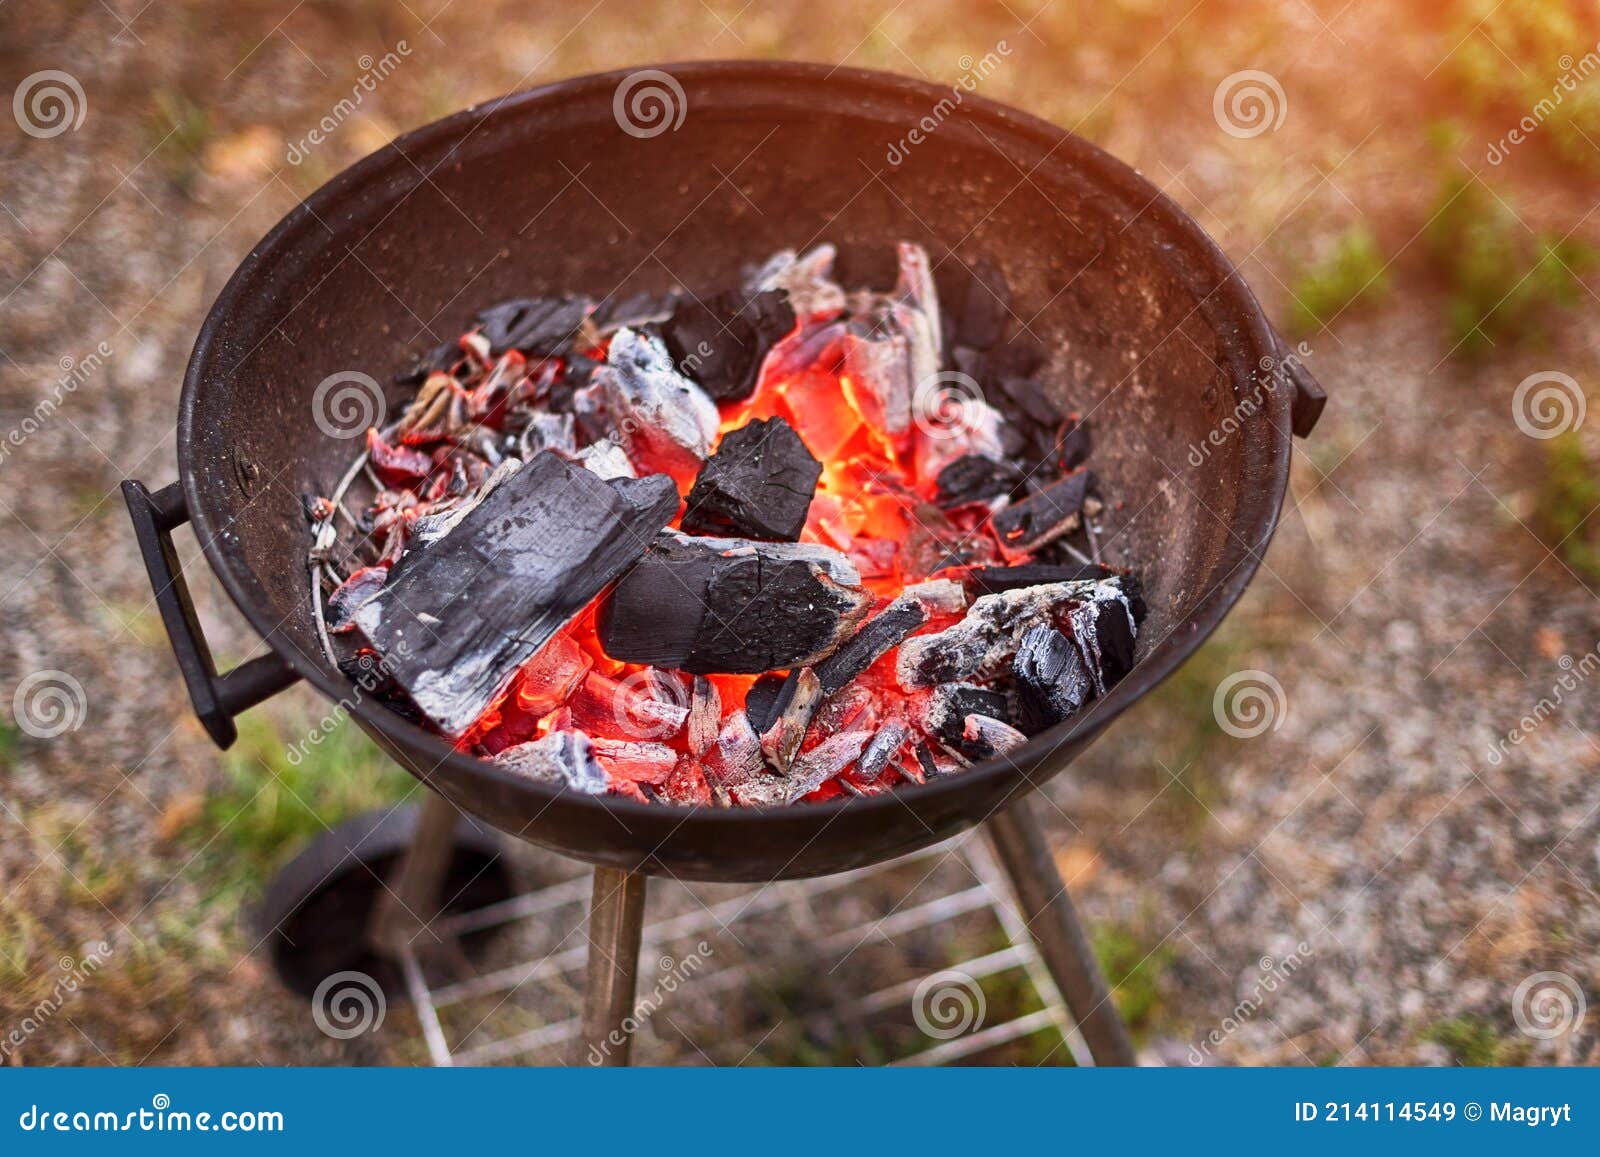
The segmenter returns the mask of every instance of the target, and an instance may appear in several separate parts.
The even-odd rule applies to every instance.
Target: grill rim
[[[354,686],[278,633],[275,617],[252,586],[255,576],[226,546],[225,527],[203,500],[193,462],[204,433],[195,429],[197,396],[220,371],[210,356],[247,282],[299,233],[378,180],[398,161],[397,146],[413,152],[461,138],[475,123],[615,88],[622,79],[644,68],[660,69],[689,84],[792,83],[799,87],[856,88],[869,97],[938,101],[949,96],[948,87],[877,71],[807,63],[727,60],[650,64],[574,77],[499,97],[416,129],[343,170],[298,205],[249,252],[214,302],[199,332],[182,384],[177,445],[180,482],[205,558],[246,621],[291,668],[332,701],[344,704],[359,724],[415,775],[416,767],[390,747],[423,754],[435,769],[447,763],[459,774],[544,802],[608,812],[620,821],[673,819],[675,830],[741,831],[800,822],[822,829],[846,811],[856,818],[907,806],[906,795],[930,802],[967,794],[983,799],[1000,779],[1016,778],[1005,798],[1033,789],[1058,772],[1125,710],[1177,669],[1215,630],[1251,581],[1276,527],[1290,469],[1291,390],[1273,389],[1240,435],[1241,481],[1224,551],[1213,572],[1225,575],[1123,681],[1085,712],[1035,737],[1009,755],[975,764],[958,776],[899,787],[883,796],[782,807],[684,809],[608,796],[588,796],[526,780],[467,753],[352,691]],[[1236,332],[1218,334],[1219,341],[1248,352],[1249,364],[1282,357],[1285,348],[1239,271],[1193,218],[1129,166],[1082,138],[1011,106],[968,93],[960,111],[993,129],[1032,141],[1128,203],[1141,205],[1163,238],[1180,243],[1184,258],[1213,281],[1219,312],[1238,324]]]

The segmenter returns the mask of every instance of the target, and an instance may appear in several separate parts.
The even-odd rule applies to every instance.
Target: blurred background
[[[1145,1058],[1175,1064],[1544,1064],[1600,1061],[1600,699],[1588,682],[1600,666],[1600,421],[1584,421],[1600,358],[1600,13],[1582,0],[1378,3],[1374,0],[1051,0],[454,2],[0,2],[0,266],[0,1053],[8,1064],[410,1062],[427,1059],[413,1012],[393,1004],[380,1031],[335,1040],[274,980],[246,917],[272,873],[331,824],[415,790],[353,727],[292,762],[288,750],[327,710],[303,687],[246,716],[238,747],[220,756],[191,716],[116,487],[124,477],[171,482],[178,383],[204,311],[242,257],[304,195],[396,134],[493,95],[589,71],[694,57],[798,58],[953,82],[1003,42],[1007,50],[977,90],[1083,134],[1135,167],[1197,218],[1233,259],[1332,399],[1320,427],[1299,449],[1283,525],[1246,599],[1201,653],[1048,788],[1053,845]],[[737,999],[696,997],[691,980],[647,1029],[651,1059],[766,1064],[892,1060],[897,1025],[841,1028],[816,1014],[815,985],[782,967],[796,930],[782,923],[746,939],[771,968]],[[910,938],[883,932],[859,959],[875,987],[987,951],[989,931],[956,921]],[[220,665],[248,657],[258,642],[233,612],[185,531],[179,546]],[[514,1012],[519,1032],[571,1014],[576,993],[560,980],[468,1016],[463,1033]],[[1242,674],[1274,691],[1246,726],[1217,708],[1218,690]],[[1060,1047],[1020,1040],[979,1060],[1062,1063]],[[891,879],[850,899],[868,913],[905,901]],[[990,1009],[1038,999],[1024,984],[985,984]],[[719,1017],[742,1042],[732,1051],[710,1047]],[[536,856],[526,870],[555,880],[573,871]],[[580,907],[545,928],[559,943]]]

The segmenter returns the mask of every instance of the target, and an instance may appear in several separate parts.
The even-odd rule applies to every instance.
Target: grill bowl
[[[886,74],[801,64],[722,62],[662,66],[683,89],[683,122],[650,138],[624,131],[614,105],[625,72],[577,78],[477,106],[408,134],[338,175],[282,221],[245,259],[204,321],[183,385],[178,442],[180,481],[157,516],[163,532],[188,514],[219,581],[275,654],[218,681],[201,642],[199,685],[176,612],[166,619],[203,717],[225,743],[233,712],[299,676],[336,701],[398,762],[461,808],[516,836],[591,863],[702,880],[766,880],[828,874],[894,857],[954,834],[1058,773],[1109,723],[1191,655],[1243,592],[1273,531],[1287,483],[1293,426],[1313,423],[1321,394],[1297,366],[1292,389],[1259,389],[1261,367],[1281,362],[1284,350],[1242,279],[1195,222],[1133,171],[1081,139],[1010,108],[965,94],[953,110],[951,90]],[[887,796],[768,810],[688,810],[577,795],[521,779],[451,747],[362,695],[321,653],[302,560],[310,544],[300,496],[331,491],[359,445],[318,428],[312,392],[327,376],[355,370],[388,384],[424,348],[463,330],[476,309],[507,297],[545,292],[661,291],[677,282],[697,292],[728,286],[744,263],[781,248],[835,242],[844,284],[888,284],[896,239],[923,243],[950,286],[981,256],[1005,271],[1018,315],[1053,354],[1045,378],[1064,405],[1092,415],[1093,465],[1114,505],[1104,517],[1107,561],[1139,568],[1149,604],[1134,671],[1092,708],[1001,759]],[[940,108],[945,119],[917,142],[910,131]],[[1208,439],[1232,415],[1228,437]],[[389,388],[391,413],[405,392]]]

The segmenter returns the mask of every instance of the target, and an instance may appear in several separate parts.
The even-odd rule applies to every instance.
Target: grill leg
[[[397,956],[406,949],[426,955],[441,944],[429,926],[438,913],[444,898],[441,891],[456,848],[455,835],[459,814],[453,804],[433,791],[424,792],[414,835],[396,874],[389,882],[389,887],[380,893],[367,930],[369,942],[386,954]]]
[[[1137,1063],[1127,1029],[1110,998],[1109,988],[1088,941],[1028,799],[1022,799],[987,820],[987,832],[1016,894],[1022,916],[1097,1065],[1131,1066]]]
[[[587,933],[589,946],[582,1030],[576,1064],[600,1066],[627,1066],[632,1036],[621,1027],[634,1008],[647,879],[644,875],[603,867],[595,869]]]

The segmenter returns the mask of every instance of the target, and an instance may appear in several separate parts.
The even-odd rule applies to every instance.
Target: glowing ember
[[[940,311],[930,260],[919,245],[900,244],[895,288],[847,292],[832,281],[833,248],[775,255],[740,287],[715,295],[595,304],[579,297],[517,299],[485,311],[457,344],[432,351],[409,377],[418,390],[398,422],[367,432],[367,449],[332,499],[310,496],[315,597],[326,609],[330,653],[345,664],[356,650],[383,656],[395,704],[505,769],[580,791],[690,806],[771,805],[878,794],[999,756],[1082,709],[1129,669],[1140,605],[1136,581],[1100,566],[1093,519],[1101,511],[1083,422],[1056,409],[1033,379],[1043,353],[1001,341],[1006,321],[991,308]],[[588,559],[594,545],[561,541],[567,487],[536,488],[543,478],[588,478],[590,538],[613,536],[604,557],[621,582],[575,612],[536,584],[568,583],[552,558]],[[668,474],[681,497],[677,515],[659,538],[646,522],[637,542],[606,511]],[[331,545],[354,479],[374,483],[356,524],[365,535],[336,566]],[[421,635],[426,654],[455,654],[461,667],[438,671],[411,656],[383,655],[374,624],[391,640]],[[558,532],[526,545],[482,538],[523,518],[521,503]],[[997,269],[983,262],[978,304],[996,300]],[[483,587],[466,562],[486,558],[495,584]],[[517,642],[548,639],[527,659]],[[484,639],[455,640],[468,621]],[[619,659],[647,656],[678,671]],[[457,586],[430,590],[434,571]],[[414,601],[431,609],[396,621]]]

